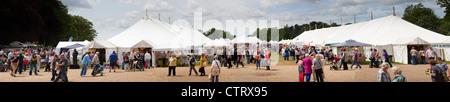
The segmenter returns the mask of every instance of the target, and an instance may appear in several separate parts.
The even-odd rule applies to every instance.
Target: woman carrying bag
[[[207,65],[207,60],[204,54],[202,54],[200,60],[200,69],[199,67],[200,76],[205,76],[205,71],[204,67],[208,66]]]
[[[211,70],[211,74],[209,76],[209,80],[210,78],[211,82],[219,82],[220,66],[220,61],[218,60],[218,56],[216,56],[218,55],[214,56],[214,61],[212,63]]]

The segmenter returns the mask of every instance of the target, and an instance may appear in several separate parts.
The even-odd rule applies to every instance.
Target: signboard
[[[436,48],[450,48],[450,44],[432,44],[431,47]]]

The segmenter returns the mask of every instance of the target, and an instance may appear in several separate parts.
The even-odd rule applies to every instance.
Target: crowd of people
[[[363,68],[360,64],[361,53],[358,48],[352,48],[352,53],[348,54],[345,48],[341,48],[336,56],[332,50],[325,47],[317,50],[314,46],[305,46],[301,48],[294,45],[286,45],[279,47],[279,54],[286,60],[294,60],[297,64],[299,75],[299,82],[324,82],[325,76],[324,72],[325,64],[329,64],[331,69],[338,70],[343,67],[343,70],[348,70],[347,62],[351,61],[350,69],[355,65],[357,70]],[[11,76],[16,77],[16,74],[21,74],[29,69],[29,75],[38,75],[42,66],[45,72],[52,72],[51,81],[57,82],[60,78],[63,81],[68,82],[67,74],[68,68],[71,62],[68,54],[71,52],[62,51],[58,54],[55,48],[23,48],[21,49],[11,49],[7,51],[0,49],[0,65],[5,66],[10,72]],[[270,70],[270,61],[271,52],[266,48],[260,48],[258,45],[256,49],[245,48],[244,54],[238,54],[238,48],[234,46],[233,50],[227,50],[224,47],[222,55],[218,55],[214,54],[213,60],[210,60],[211,64],[211,68],[209,78],[212,82],[218,82],[221,67],[232,68],[234,64],[237,69],[240,64],[244,67],[243,62],[246,58],[247,64],[254,63],[257,70],[262,66]],[[422,49],[418,52],[415,47],[412,47],[410,53],[410,60],[413,65],[420,64],[424,64],[428,63],[431,67],[426,70],[426,75],[430,75],[433,82],[444,82],[448,81],[450,76],[448,66],[439,58],[434,50],[430,47],[426,52]],[[398,67],[393,67],[389,59],[389,55],[384,48],[381,54],[375,49],[371,48],[368,56],[370,61],[369,68],[379,68],[377,82],[406,82],[406,77],[402,75],[402,70]],[[123,52],[122,70],[129,71],[139,69],[149,69],[157,66],[155,58],[157,52],[151,51],[133,51],[129,52]],[[97,65],[102,66],[106,65],[109,66],[109,72],[116,72],[116,67],[120,68],[119,58],[115,51],[109,55],[109,61],[102,61],[102,57],[99,52],[87,52],[81,56],[81,69],[80,76],[85,77],[89,67],[92,68]],[[193,70],[196,76],[200,73],[200,76],[206,76],[205,68],[208,66],[207,54],[202,54],[197,57],[192,53],[187,60],[189,67],[189,77]],[[162,62],[168,66],[168,76],[176,76],[177,58],[173,52],[166,52],[168,56]],[[388,69],[391,69],[395,76],[391,80]],[[75,50],[72,55],[75,56],[79,53]],[[77,60],[75,59],[71,61],[75,64]],[[194,67],[199,64],[198,70]]]

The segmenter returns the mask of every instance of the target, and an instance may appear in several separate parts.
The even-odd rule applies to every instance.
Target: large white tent
[[[345,25],[337,27],[326,28],[309,31],[307,31],[298,36],[294,38],[295,42],[303,42],[304,44],[317,45],[322,45],[333,43],[341,43],[346,41],[344,40],[353,39],[365,43],[371,44],[375,46],[369,47],[365,47],[364,49],[376,48],[380,50],[385,48],[390,55],[394,54],[394,61],[403,63],[407,64],[407,46],[411,42],[405,41],[397,41],[400,39],[408,38],[417,37],[431,44],[436,43],[440,43],[444,41],[447,37],[441,34],[427,30],[402,19],[402,18],[395,16],[388,16],[385,17],[368,21],[349,25]],[[395,55],[401,53],[402,57]],[[369,52],[364,54],[368,57]],[[396,46],[393,45],[395,42]]]

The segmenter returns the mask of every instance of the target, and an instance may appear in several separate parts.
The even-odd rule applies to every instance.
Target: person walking
[[[356,62],[356,68],[355,69],[359,67],[361,69],[362,68],[359,63],[358,61],[359,55],[359,53],[357,52],[359,52],[357,48],[355,48],[354,51],[355,51],[353,55],[353,59],[352,57],[353,61],[351,67],[350,65],[351,70],[353,66]]]
[[[233,65],[230,63],[232,63],[232,59],[231,55],[228,55],[226,59],[226,63],[225,66],[226,64],[229,70],[230,67],[231,69]]]
[[[268,50],[267,48],[264,56],[265,65],[267,70],[270,70],[271,60],[270,61],[271,54]]]
[[[30,62],[30,68],[29,75],[32,75],[32,71],[34,70],[35,75],[38,75],[37,70],[37,65],[36,67],[37,61],[37,59],[36,54],[32,54],[32,56]]]
[[[53,57],[52,55],[52,63],[50,65],[52,66],[50,67],[52,71],[52,76],[51,81],[54,81],[58,74],[55,67],[58,67],[56,66],[60,60],[56,54],[55,53]]]
[[[304,78],[305,74],[304,75],[305,69],[303,66],[303,56],[300,56],[298,62],[297,61],[298,66],[299,76],[299,82],[304,82]]]
[[[389,56],[386,50],[384,48],[383,50],[383,54],[381,55],[386,59],[383,61],[387,63],[391,66],[389,67],[393,67],[390,61],[389,60]],[[415,62],[417,63],[417,59]]]
[[[100,64],[99,56],[99,52],[96,52],[92,60],[92,63],[95,68],[95,65]]]
[[[45,64],[45,68],[44,72],[46,72],[51,71],[50,66],[51,66],[50,57],[53,57],[49,54],[51,53],[46,52],[45,54],[45,58],[44,61],[46,65]]]
[[[172,75],[175,76],[176,76],[176,67],[177,59],[174,54],[171,54],[171,56],[169,60],[169,69],[168,67],[169,71],[168,76],[170,76],[171,74],[172,71],[174,73]]]
[[[250,53],[248,49],[247,47],[245,52],[246,56],[247,64],[250,64],[250,57],[251,59]]]
[[[377,82],[391,82],[390,76],[387,70],[389,67],[388,63],[384,62],[381,66],[381,68],[378,72],[378,78]]]
[[[16,70],[16,74],[18,70],[19,74],[23,73],[21,72],[23,71],[27,68],[24,68],[24,59],[23,52],[19,52],[19,53],[17,57],[18,61],[18,69]]]
[[[82,69],[80,75],[81,76],[83,77],[86,76],[87,67],[88,63],[92,63],[92,61],[90,57],[89,56],[89,52],[87,52],[83,58],[82,61]]]
[[[392,79],[392,82],[407,82],[406,78],[402,75],[402,70],[400,68],[396,67],[392,67],[393,74],[396,76]]]
[[[118,58],[117,54],[116,54],[114,50],[113,53],[109,56],[110,64],[111,67],[109,72],[111,72],[111,71],[113,68],[115,73],[116,71],[116,67],[115,69],[116,65],[118,68],[119,66],[117,66],[117,62]]]
[[[255,57],[256,67],[256,69],[260,69],[260,60],[261,62],[260,57],[260,53],[258,50],[257,53]]]
[[[369,57],[370,61],[369,68],[373,68],[375,64],[375,53],[373,49],[371,47],[370,52],[370,56]]]
[[[304,67],[305,75],[305,80],[306,78],[305,82],[310,82],[310,79],[312,71],[312,62],[310,58],[311,56],[308,54],[304,55],[307,56],[303,59],[302,66]]]
[[[10,61],[12,62],[11,65],[11,71],[10,75],[14,77],[16,77],[15,73],[16,74],[15,72],[17,71],[18,63],[19,59],[17,58],[18,54],[18,52],[12,52],[10,53],[14,53],[14,55],[10,57]]]
[[[317,82],[323,82],[323,79],[322,75],[323,71],[323,67],[320,55],[316,55],[318,56],[315,56],[315,59],[313,63],[314,67],[314,72],[316,79]]]
[[[41,54],[37,53],[36,52],[37,65],[36,63],[37,71],[38,72],[40,72],[41,64],[42,63],[41,60]]]
[[[207,65],[207,60],[204,53],[203,55],[202,53],[200,60],[200,69],[199,67],[200,76],[205,76],[205,68]]]
[[[380,59],[379,53],[376,48],[375,50],[374,48],[374,55],[375,63],[375,67],[377,68],[381,67],[379,65],[379,57]]]
[[[423,48],[421,48],[419,52],[420,58],[421,59],[420,63],[425,64],[426,64],[425,52]]]
[[[151,64],[151,56],[149,52],[147,50],[144,56],[146,58],[144,58],[147,66],[145,67],[149,69]]]
[[[435,61],[432,59],[431,58],[428,62],[431,68],[428,68],[426,71],[426,75],[430,75],[432,80],[432,82],[444,82],[444,79],[442,73],[443,72],[439,66],[437,66]]]
[[[435,60],[436,56],[438,55],[436,53],[432,48],[431,46],[425,53],[426,56],[428,60]]]
[[[211,73],[210,71],[211,75],[210,75],[211,77],[211,82],[219,82],[219,76],[221,71],[220,64],[219,59],[218,61],[218,56],[214,56],[214,61],[212,62],[211,69]]]
[[[415,51],[415,49],[413,46],[410,52],[411,58],[411,63],[414,65],[418,64],[417,63],[417,57],[418,53],[416,49]]]
[[[129,71],[129,66],[130,68],[129,63],[130,63],[129,52],[126,52],[123,56],[123,60],[125,64],[124,66],[124,70],[127,71]]]
[[[59,64],[55,65],[58,67],[54,70],[59,70],[59,72],[55,80],[52,81],[54,82],[58,82],[59,79],[61,79],[65,82],[68,82],[67,72],[68,68],[67,70],[68,63],[69,63],[67,59],[64,55],[65,54],[61,54],[60,57],[61,61],[60,59]]]
[[[443,63],[442,59],[439,57],[436,58],[438,62],[438,66],[441,68],[443,75],[444,82],[450,81],[449,80],[450,75],[449,74],[450,70],[448,70],[448,67],[446,63]]]
[[[344,71],[345,70],[348,70],[348,67],[347,62],[349,58],[348,57],[347,53],[345,53],[346,49],[344,48],[343,47],[342,54],[342,55],[340,59],[342,59],[342,62],[341,62],[343,66]]]
[[[196,63],[195,59],[194,54],[192,54],[190,55],[189,64],[190,69],[189,72],[189,76],[191,76],[191,73],[193,69],[195,73],[197,76],[198,74],[195,68]],[[202,66],[201,63],[200,65]]]

